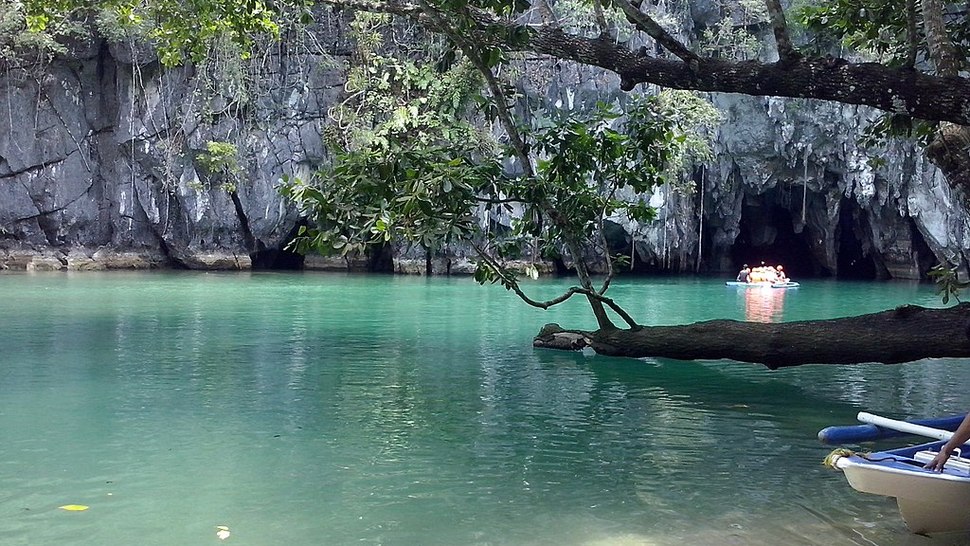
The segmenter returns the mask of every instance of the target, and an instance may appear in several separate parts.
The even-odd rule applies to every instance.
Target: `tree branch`
[[[641,0],[634,0],[634,4],[627,0],[615,0],[615,5],[621,9],[631,23],[654,39],[663,47],[685,62],[689,64],[697,60],[698,56],[675,38],[649,16],[640,10]]]
[[[940,77],[874,63],[851,63],[842,59],[805,59],[788,64],[751,61],[737,62],[706,58],[698,59],[696,71],[681,62],[636,55],[625,47],[606,40],[573,36],[554,29],[530,29],[532,39],[522,48],[614,71],[621,77],[621,88],[629,90],[639,83],[652,83],[663,87],[710,92],[742,93],[747,95],[810,98],[867,106],[929,120],[946,120],[961,124],[970,124],[970,80],[959,77]]]
[[[943,172],[950,184],[970,187],[970,126],[948,123],[941,123],[932,141],[927,147],[927,155]],[[943,14],[944,8],[942,0],[921,0],[925,36],[930,56],[938,75],[954,77],[958,75],[961,67],[958,54],[948,35]]]
[[[497,111],[498,117],[510,140],[511,145],[522,165],[524,171],[529,177],[533,176],[533,169],[526,145],[515,125],[508,107],[508,102],[500,84],[492,71],[482,58],[479,46],[472,43],[443,18],[426,0],[418,0],[423,9],[423,15],[427,17],[435,28],[444,33],[459,47],[485,79]]]
[[[486,261],[501,279],[502,284],[514,292],[522,301],[531,306],[543,309],[547,309],[564,302],[577,294],[585,296],[592,301],[598,302],[607,306],[623,319],[626,324],[632,329],[637,329],[641,326],[621,307],[612,299],[604,296],[591,289],[582,287],[571,287],[563,294],[555,298],[544,301],[534,300],[522,291],[516,279],[508,275],[505,268],[484,249],[473,242],[472,247],[481,258]],[[601,325],[601,329],[608,330],[615,329],[608,320],[605,325]]]
[[[608,35],[608,27],[603,8],[601,0],[594,0],[593,3],[594,11],[594,15],[598,26],[600,31],[600,35],[604,36]]]
[[[640,83],[650,83],[667,88],[752,95],[818,99],[871,107],[924,120],[948,121],[970,126],[970,79],[956,76],[936,76],[904,68],[897,68],[875,63],[854,63],[838,58],[804,58],[792,63],[767,63],[756,61],[733,61],[697,57],[694,68],[681,60],[670,60],[636,54],[624,45],[602,37],[590,38],[572,35],[548,25],[518,25],[481,10],[469,10],[480,30],[490,30],[489,37],[510,36],[517,30],[524,34],[524,40],[511,46],[516,49],[535,52],[606,69],[620,75],[623,90],[630,90]],[[379,2],[360,0],[322,0],[335,5],[416,17],[430,25],[426,18],[422,19],[413,5],[395,1]]]
[[[929,51],[938,75],[945,76],[956,76],[960,68],[958,54],[948,35],[943,15],[944,8],[942,0],[921,0],[924,30]]]
[[[917,0],[906,0],[907,37],[907,54],[905,67],[911,69],[915,67],[917,58],[919,36],[918,35],[918,27],[916,3]]]
[[[522,291],[516,279],[510,276],[506,273],[506,269],[483,248],[476,243],[472,243],[472,246],[475,251],[492,269],[500,278],[503,285],[507,287],[515,293],[522,301],[531,306],[543,309],[546,309],[564,302],[571,298],[573,295],[586,292],[581,288],[577,287],[571,287],[563,294],[553,299],[544,301],[534,300]]]
[[[779,55],[779,59],[783,61],[791,61],[799,59],[800,55],[793,47],[788,31],[785,16],[779,0],[765,0],[771,23]]]

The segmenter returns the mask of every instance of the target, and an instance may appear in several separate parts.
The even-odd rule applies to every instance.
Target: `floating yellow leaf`
[[[64,505],[58,508],[68,511],[81,511],[88,510],[89,506],[85,505],[72,504]]]

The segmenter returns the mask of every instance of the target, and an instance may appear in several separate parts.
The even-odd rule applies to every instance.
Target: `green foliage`
[[[896,66],[905,64],[908,54],[908,39],[906,9],[904,3],[892,0],[827,0],[822,2],[805,3],[796,11],[796,19],[814,34],[819,49],[828,49],[830,43],[839,43],[876,61]],[[964,16],[950,18],[947,30],[951,41],[960,49],[965,51],[970,38],[970,20]],[[923,59],[928,55],[921,21],[918,21],[916,41]],[[958,13],[966,7],[960,2],[944,2],[944,11],[950,13]]]
[[[470,107],[477,104],[487,117],[495,105],[480,94],[484,78],[450,48],[442,48],[441,59],[387,55],[385,46],[386,16],[358,13],[352,26],[357,47],[348,73],[347,98],[331,112],[335,123],[326,131],[328,143],[336,153],[333,163],[310,180],[285,179],[279,190],[312,221],[292,244],[299,252],[318,251],[327,254],[356,254],[371,246],[403,241],[434,249],[458,240],[474,243],[487,253],[475,277],[482,282],[500,282],[511,290],[520,272],[505,269],[501,260],[520,258],[525,244],[542,256],[556,255],[565,241],[594,247],[602,240],[601,227],[606,217],[624,216],[638,222],[651,222],[656,212],[642,196],[663,179],[664,175],[710,153],[703,136],[720,118],[707,102],[690,93],[668,92],[658,97],[633,97],[622,113],[601,104],[593,111],[561,115],[538,129],[520,128],[534,156],[534,176],[517,175],[503,166],[513,164],[517,155],[498,146],[490,135],[474,127],[483,122]],[[515,217],[511,231],[484,229],[493,210]],[[526,268],[525,275],[538,275],[538,270]]]
[[[357,47],[346,85],[348,98],[331,112],[335,123],[325,132],[328,143],[337,153],[332,165],[308,181],[285,179],[280,190],[317,223],[298,236],[293,246],[300,251],[316,250],[326,254],[359,252],[369,245],[405,240],[431,249],[468,236],[479,227],[472,213],[477,205],[476,197],[503,177],[494,139],[468,122],[474,100],[479,97],[481,78],[467,62],[434,63],[422,58],[411,59],[380,54],[389,17],[363,13],[357,15],[352,27]]]
[[[441,142],[469,143],[482,154],[494,153],[495,143],[491,136],[467,122],[469,111],[479,95],[482,84],[481,75],[467,62],[436,63],[428,58],[413,59],[379,54],[384,41],[383,31],[390,21],[387,15],[357,13],[351,27],[357,47],[345,87],[348,97],[330,112],[337,127],[331,127],[326,134],[327,144],[342,151],[375,146],[391,147],[406,136],[409,143],[431,146]],[[428,54],[434,54],[434,47]]]
[[[52,18],[42,14],[32,13],[29,9],[29,4],[14,0],[0,0],[0,62],[9,65],[20,65],[27,61],[44,61],[55,55],[65,53],[66,49],[63,43],[66,39],[84,39],[87,35],[82,21],[65,18]]]
[[[655,211],[637,198],[661,180],[676,137],[656,98],[644,97],[632,102],[622,123],[618,112],[601,105],[595,112],[568,116],[534,135],[535,149],[539,156],[535,178],[510,176],[503,169],[503,156],[483,156],[475,146],[453,141],[427,145],[402,133],[390,133],[366,146],[340,152],[333,165],[311,181],[285,180],[280,190],[316,223],[303,231],[293,245],[300,251],[316,250],[327,254],[360,252],[369,245],[406,240],[432,249],[456,240],[483,241],[497,259],[508,258],[521,252],[520,243],[525,239],[536,239],[552,247],[567,239],[589,243],[598,240],[602,219],[619,213],[643,223],[652,220]],[[479,211],[499,207],[511,211],[514,204],[523,213],[510,234],[486,233],[479,226]],[[515,274],[491,263],[475,276],[482,282],[514,283]],[[618,197],[622,189],[633,199]]]
[[[363,251],[366,246],[394,241],[409,241],[430,248],[438,248],[441,244],[466,238],[478,228],[472,213],[476,205],[475,196],[501,176],[501,167],[496,161],[472,163],[467,149],[439,146],[394,146],[392,150],[376,143],[372,146],[338,154],[333,166],[310,181],[284,180],[280,192],[300,207],[303,214],[317,221],[312,228],[302,230],[293,245],[298,252],[315,250],[324,254],[345,254]]]
[[[645,221],[652,219],[653,209],[642,207],[638,201],[618,197],[618,192],[628,188],[634,197],[650,190],[660,181],[671,154],[670,144],[674,139],[669,120],[662,115],[656,98],[640,97],[631,101],[627,107],[625,124],[619,128],[619,113],[601,104],[593,113],[568,115],[557,123],[537,132],[535,148],[539,155],[535,180],[523,180],[510,193],[524,196],[525,213],[521,222],[517,224],[517,234],[543,235],[546,241],[595,239],[603,218],[618,214],[624,214],[634,220]]]
[[[906,12],[902,3],[883,0],[835,0],[826,2],[804,5],[797,15],[798,19],[821,39],[837,40],[854,51],[867,51],[876,58],[891,59],[897,62],[905,56],[906,38]]]
[[[762,52],[761,40],[749,29],[768,23],[768,14],[764,2],[759,0],[723,1],[719,7],[724,16],[717,24],[704,30],[699,44],[702,51],[714,57],[737,60],[755,58]]]
[[[957,266],[950,267],[940,264],[931,269],[928,276],[935,281],[937,288],[937,293],[941,295],[942,302],[944,305],[948,304],[951,296],[959,303],[959,293],[970,285],[970,283],[959,281]]]
[[[147,34],[147,38],[155,43],[162,63],[168,66],[180,64],[187,58],[197,62],[204,58],[209,46],[214,40],[225,37],[238,44],[242,55],[247,56],[255,37],[265,35],[277,37],[279,33],[278,15],[283,9],[304,8],[310,5],[300,0],[275,2],[271,5],[259,0],[155,0],[151,2],[137,2],[130,0],[27,0],[23,2],[26,28],[29,33],[59,36],[59,27],[69,21],[85,21],[95,18],[114,36]]]
[[[838,44],[865,58],[893,66],[902,66],[910,61],[910,39],[907,28],[907,15],[904,3],[887,0],[827,0],[820,3],[806,3],[796,10],[796,18],[813,32],[818,50],[827,50]],[[892,138],[911,138],[924,147],[929,143],[938,128],[936,123],[913,119],[901,114],[885,113],[867,127],[860,140],[863,146],[883,146]],[[961,17],[949,17],[947,31],[950,39],[959,51],[965,51],[970,40],[970,19]],[[930,58],[920,14],[917,14],[915,43],[918,62]],[[965,9],[954,2],[944,2],[944,10],[953,14],[955,9]],[[879,157],[871,162],[879,164]]]
[[[937,123],[912,118],[903,114],[884,113],[866,127],[860,139],[862,145],[872,147],[886,145],[889,140],[896,138],[913,139],[922,146],[927,146],[936,133]]]
[[[524,213],[514,224],[510,238],[493,237],[490,247],[497,258],[507,258],[525,242],[539,243],[541,255],[558,255],[558,248],[571,241],[579,246],[596,246],[602,239],[602,225],[606,218],[621,215],[636,222],[647,223],[655,218],[655,211],[642,196],[662,181],[670,160],[685,141],[675,130],[658,97],[639,96],[632,99],[625,109],[625,118],[618,112],[600,103],[594,112],[569,114],[533,134],[534,148],[538,155],[536,177],[510,179],[500,195],[516,195]],[[474,277],[481,284],[499,282],[508,289],[516,288],[519,276],[496,260],[482,260]],[[531,277],[539,275],[535,268],[527,268],[524,272]]]
[[[196,158],[199,164],[210,174],[235,174],[239,172],[238,159],[238,151],[237,146],[229,142],[215,141],[207,141],[205,151],[200,153]]]
[[[241,170],[238,163],[238,151],[237,146],[229,142],[213,141],[207,141],[205,150],[197,155],[195,159],[209,178],[220,180],[223,189],[228,192],[234,192],[237,188],[237,180]]]
[[[595,13],[592,3],[587,0],[561,0],[552,5],[559,22],[566,31],[581,35],[598,35],[600,31],[596,22]],[[605,10],[604,16],[610,29],[615,30],[618,40],[629,40],[635,29],[620,10]]]
[[[657,107],[661,115],[670,123],[675,142],[670,147],[671,156],[668,161],[670,175],[667,180],[680,189],[686,189],[683,184],[690,184],[690,179],[685,175],[689,169],[696,165],[713,159],[713,152],[710,147],[714,132],[723,120],[723,114],[713,106],[710,101],[691,91],[664,89],[657,96]]]
[[[267,34],[275,37],[279,35],[279,27],[274,18],[274,11],[261,0],[193,0],[187,2],[183,0],[155,0],[150,5],[152,9],[150,14],[157,22],[150,36],[157,41],[161,62],[167,66],[179,65],[186,56],[196,62],[204,57],[210,43],[221,36],[229,36],[231,40],[239,44],[242,56],[248,56],[253,36]],[[186,18],[192,21],[193,25],[185,25]]]

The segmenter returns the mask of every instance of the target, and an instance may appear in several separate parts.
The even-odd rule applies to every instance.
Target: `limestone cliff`
[[[282,250],[301,220],[274,189],[281,176],[304,176],[328,159],[323,137],[328,109],[342,98],[344,77],[344,20],[332,15],[319,20],[312,39],[292,35],[257,59],[247,61],[217,60],[202,66],[163,71],[150,52],[131,44],[90,43],[44,67],[0,73],[0,268],[63,269],[175,267],[229,269],[334,265],[290,255]],[[970,215],[916,145],[901,143],[870,151],[858,144],[863,121],[875,114],[856,107],[805,101],[718,95],[710,98],[726,116],[716,138],[714,161],[694,169],[694,191],[660,187],[652,200],[659,208],[658,221],[642,227],[615,222],[609,238],[615,249],[633,254],[635,271],[724,272],[758,260],[785,263],[793,275],[919,278],[933,264],[944,259],[962,264],[970,243]],[[616,77],[580,67],[558,66],[531,84],[552,106],[570,108],[597,100],[621,100]],[[399,271],[449,273],[468,271],[461,252],[428,260],[412,250],[398,249],[392,268]],[[214,172],[205,168],[206,144],[213,141],[232,143],[238,151],[232,171]]]
[[[281,176],[306,174],[325,159],[320,130],[328,108],[342,92],[343,72],[330,56],[293,42],[268,51],[262,58],[163,71],[152,54],[131,45],[95,43],[49,65],[28,70],[9,70],[0,75],[0,107],[4,113],[0,135],[0,268],[61,269],[179,267],[205,269],[248,269],[256,265],[276,266],[280,250],[298,221],[297,214],[283,203],[275,188]],[[233,173],[207,173],[199,159],[209,141],[230,142],[238,148]],[[245,76],[245,83],[215,72],[234,71]]]

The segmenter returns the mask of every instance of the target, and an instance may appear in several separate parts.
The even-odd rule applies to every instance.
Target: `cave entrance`
[[[304,268],[305,257],[301,254],[292,251],[287,248],[292,241],[297,235],[301,227],[306,225],[303,221],[294,226],[287,236],[284,243],[278,247],[268,248],[259,240],[256,241],[256,251],[251,253],[252,267],[255,270],[300,270]]]
[[[811,250],[803,234],[795,233],[790,211],[778,205],[761,198],[746,196],[743,204],[738,235],[731,250],[731,258],[738,270],[744,263],[755,267],[763,262],[769,265],[783,265],[789,277],[795,279],[826,274],[815,260]]]
[[[839,209],[839,221],[836,233],[838,243],[837,254],[837,278],[841,279],[862,280],[871,280],[889,277],[884,267],[876,263],[876,258],[870,244],[864,243],[870,239],[865,235],[871,231],[867,217],[856,202],[850,199],[843,199]]]
[[[256,251],[251,254],[252,266],[253,270],[301,270],[304,266],[304,256],[300,254],[281,248],[269,248]]]

